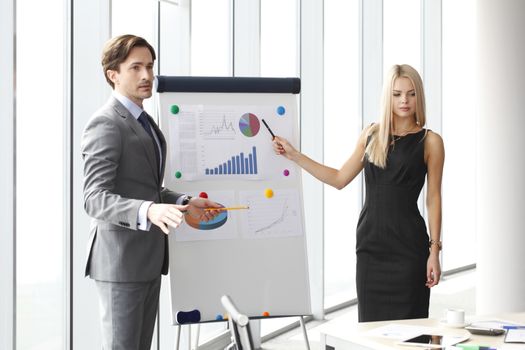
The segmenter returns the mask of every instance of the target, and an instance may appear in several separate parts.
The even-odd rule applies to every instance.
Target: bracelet
[[[439,251],[443,250],[442,249],[442,243],[441,241],[431,240],[433,239],[429,240],[429,249],[431,249],[432,245],[436,245],[437,246]]]

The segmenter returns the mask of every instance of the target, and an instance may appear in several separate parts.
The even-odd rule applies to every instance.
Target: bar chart
[[[245,154],[244,152],[241,152],[228,158],[223,162],[213,167],[205,168],[205,175],[245,175],[258,174],[257,157],[257,151],[255,146],[253,146],[250,153]]]

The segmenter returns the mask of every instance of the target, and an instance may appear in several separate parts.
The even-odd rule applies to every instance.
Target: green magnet
[[[174,114],[178,114],[180,110],[179,106],[177,105],[172,105],[170,109],[171,113]]]

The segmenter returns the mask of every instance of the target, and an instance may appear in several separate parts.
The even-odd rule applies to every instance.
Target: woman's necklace
[[[410,128],[404,130],[400,133],[398,135],[394,134],[396,133],[392,134],[392,143],[396,142],[397,141],[405,136],[411,132],[416,126],[417,128],[417,124],[413,124]]]

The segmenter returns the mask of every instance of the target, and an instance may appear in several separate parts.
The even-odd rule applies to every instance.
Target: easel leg
[[[307,350],[310,350],[309,342],[306,329],[304,320],[303,316],[300,316],[300,324],[302,328],[303,333],[305,341],[306,347]]]
[[[191,350],[191,339],[192,337],[191,332],[192,334],[191,329],[191,324],[189,324],[187,329],[188,329],[187,345],[186,349],[189,350]]]
[[[200,325],[199,323],[195,325],[196,327],[194,347],[193,348],[194,350],[198,350],[199,344],[200,329]]]
[[[181,327],[182,326],[178,325],[176,327],[175,345],[175,350],[179,350],[180,338],[181,331]]]
[[[196,324],[197,327],[196,332],[196,338],[194,347],[192,347],[191,340],[191,335],[192,325],[188,324],[186,330],[187,328],[187,336],[184,338],[187,340],[184,347],[187,350],[194,349],[192,350],[197,350],[198,348],[199,337],[200,331],[200,324]],[[180,325],[176,325],[175,345],[174,349],[176,350],[180,350],[180,341],[182,330],[182,325],[178,324]]]

